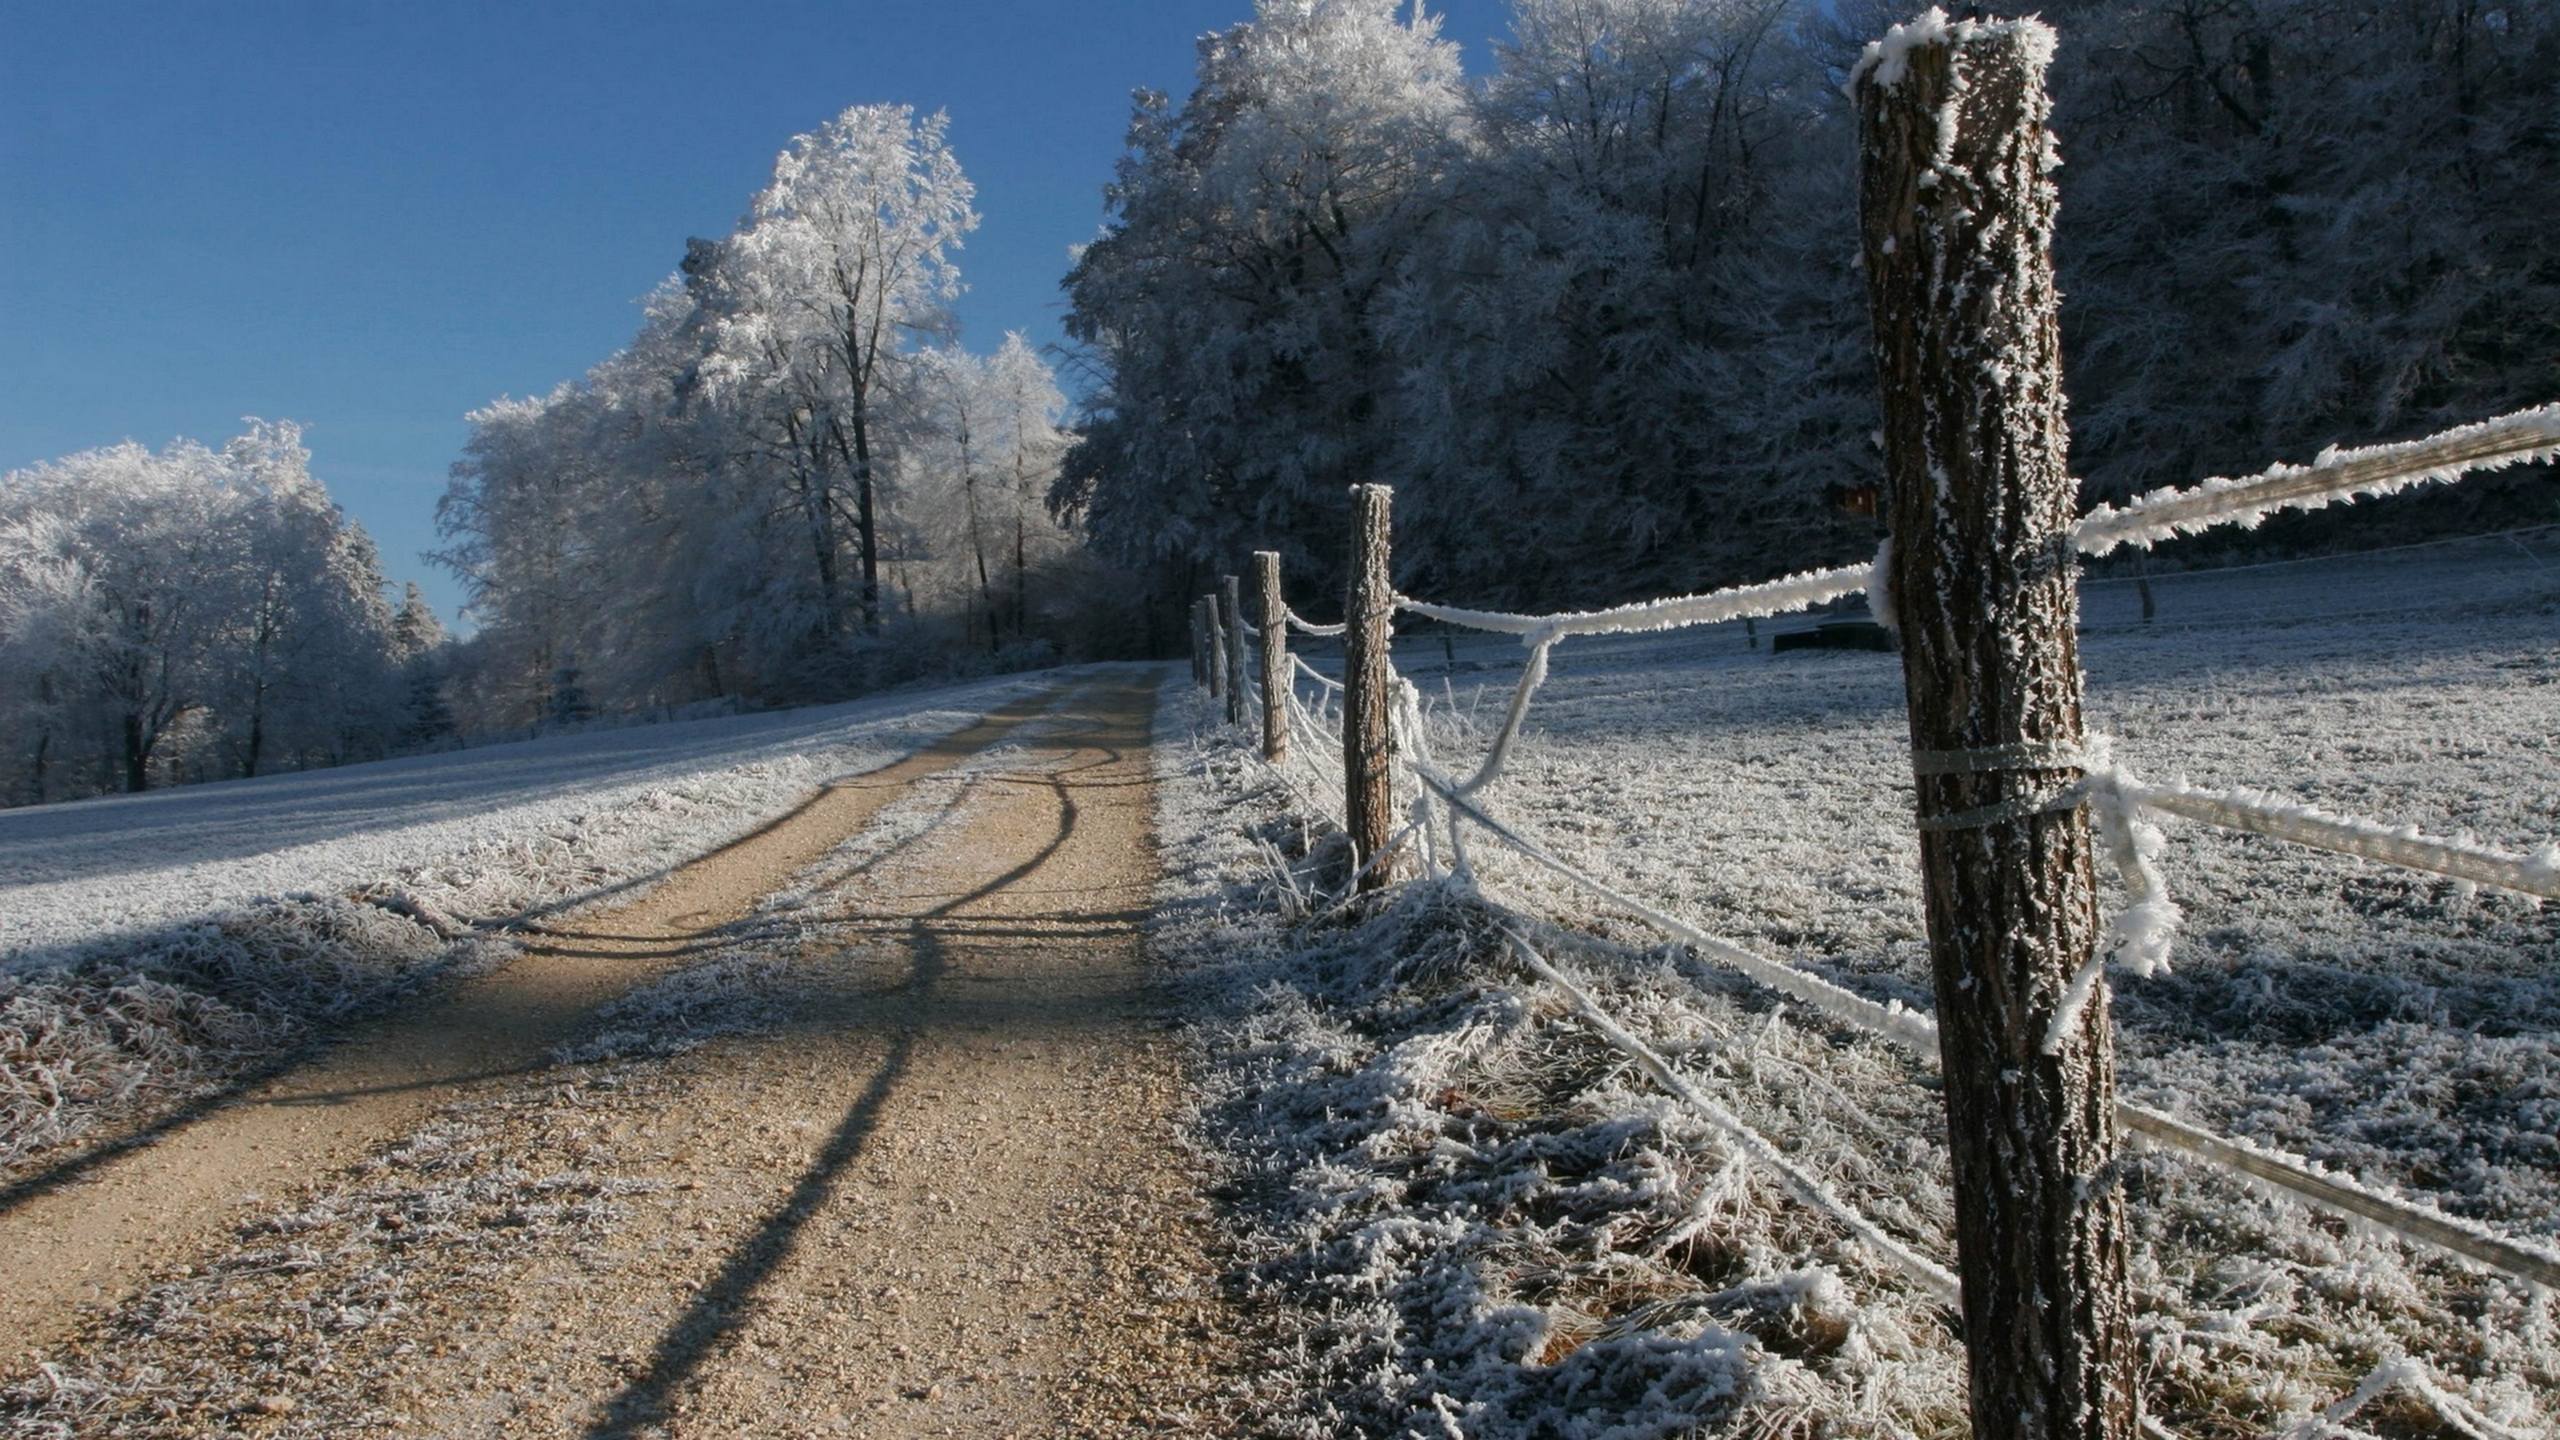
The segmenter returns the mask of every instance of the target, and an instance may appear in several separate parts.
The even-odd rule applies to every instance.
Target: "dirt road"
[[[639,903],[563,926],[512,967],[395,1021],[329,1061],[0,1218],[0,1332],[25,1345],[0,1408],[0,1434],[957,1435],[1157,1433],[1214,1388],[1211,1340],[1228,1323],[1208,1279],[1192,1169],[1175,1133],[1182,1073],[1138,944],[1155,878],[1146,744],[1154,675],[1086,682],[1044,713],[1021,707],[897,766],[827,790],[790,817],[680,873]]]

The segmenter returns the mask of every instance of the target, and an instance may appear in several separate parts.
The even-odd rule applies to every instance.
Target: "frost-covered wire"
[[[2075,548],[2096,557],[2128,544],[2142,547],[2230,523],[2252,528],[2272,513],[2391,493],[2425,483],[2451,482],[2468,473],[2560,457],[2560,405],[2555,403],[2456,428],[2422,440],[2323,452],[2310,466],[2275,465],[2253,477],[2209,479],[2193,486],[2163,488],[2117,506],[2102,504],[2077,521],[2070,534]],[[1397,596],[1397,608],[1462,628],[1530,637],[1638,633],[1782,614],[1864,591],[1881,597],[1887,555],[1881,551],[1876,560],[1694,595],[1588,611],[1535,614],[1469,609]],[[1892,607],[1879,602],[1880,619]]]
[[[1960,1283],[1945,1267],[1888,1234],[1795,1163],[1743,1119],[1696,1088],[1654,1050],[1613,1018],[1590,994],[1553,967],[1517,933],[1506,931],[1516,956],[1528,970],[1562,989],[1588,1024],[1677,1099],[1717,1127],[1745,1155],[1777,1176],[1800,1200],[1825,1213],[1918,1282],[1939,1301],[1953,1308],[1960,1304]]]
[[[2270,514],[2391,493],[2422,484],[2450,482],[2472,472],[2560,457],[2560,404],[2550,404],[2455,428],[2424,439],[2345,450],[2327,449],[2308,466],[2276,464],[2254,476],[2209,479],[2193,486],[2158,489],[2119,506],[2101,504],[2072,527],[2073,542],[2083,553],[2102,556],[2125,544],[2148,548],[2160,541],[2227,524],[2253,528]]]
[[[2394,827],[2379,822],[2343,817],[2254,790],[2209,791],[2183,783],[2150,785],[2128,780],[2119,782],[2125,795],[2142,807],[2232,829],[2273,837],[2316,848],[2544,899],[2560,899],[2560,842],[2546,844],[2529,856],[2425,834],[2413,826]]]
[[[1318,671],[1302,657],[1293,652],[1289,657],[1296,669],[1330,691],[1339,692],[1344,689],[1344,683]]]
[[[1291,775],[1292,766],[1284,764],[1273,768],[1285,785],[1328,822],[1339,827],[1347,824],[1348,807],[1347,794],[1338,771],[1323,765],[1308,766],[1318,777],[1325,798],[1310,797]],[[1305,705],[1292,687],[1283,687],[1284,702],[1291,712],[1293,729],[1319,739],[1331,754],[1341,755],[1343,748],[1339,735],[1328,727]]]
[[[2122,1129],[2226,1171],[2242,1174],[2318,1207],[2375,1224],[2414,1244],[2435,1248],[2546,1288],[2560,1288],[2560,1258],[2421,1205],[2318,1172],[2305,1161],[2203,1129],[2119,1099],[2115,1110]],[[1474,802],[1457,794],[1445,778],[1417,772],[1423,783],[1439,791],[1454,808],[1529,859],[1769,988],[1805,1001],[1834,1022],[1902,1046],[1934,1068],[1940,1059],[1934,1017],[1894,1003],[1878,1004],[1823,979],[1705,933],[1586,874],[1487,814]]]
[[[2258,1182],[2329,1211],[2372,1224],[2412,1244],[2443,1251],[2546,1289],[2560,1289],[2560,1254],[2547,1247],[2527,1244],[2487,1227],[2327,1172],[2306,1159],[2235,1137],[2219,1135],[2166,1114],[2119,1099],[2115,1107],[2120,1128],[2149,1142],[2182,1152],[2213,1167]]]
[[[1434,767],[1434,759],[1422,721],[1419,689],[1390,666],[1396,697],[1389,714],[1391,733],[1399,742],[1398,749],[1410,757],[1414,771]],[[1421,850],[1421,861],[1427,872],[1441,871],[1429,824],[1431,791],[1417,783],[1409,810],[1410,822],[1406,829],[1416,837]],[[1448,824],[1454,833],[1455,815],[1451,812]]]
[[[1500,729],[1476,773],[1457,787],[1462,795],[1473,795],[1499,777],[1525,720],[1532,697],[1547,675],[1549,655],[1559,636],[1550,630],[1528,637],[1529,654]]]
[[[2088,788],[2101,838],[2128,892],[2127,906],[2109,921],[2098,943],[2073,976],[2047,1028],[2042,1047],[2046,1055],[2058,1054],[2095,992],[2105,964],[2112,960],[2145,979],[2169,970],[2170,949],[2183,912],[2169,894],[2156,862],[2164,841],[2160,831],[2142,820],[2133,791],[2140,785],[2123,767],[2103,764],[2094,770]]]
[[[1892,1040],[1933,1058],[1938,1047],[1934,1019],[1894,1002],[1877,1003],[1811,973],[1761,955],[1731,941],[1717,937],[1622,892],[1575,867],[1488,813],[1444,776],[1416,770],[1418,778],[1464,816],[1529,859],[1601,899],[1639,917],[1702,954],[1769,987],[1804,1002],[1844,1026]]]
[[[1339,755],[1343,749],[1339,734],[1308,709],[1292,690],[1285,690],[1286,702],[1292,709],[1295,724],[1326,744],[1331,753]]]
[[[1874,573],[1871,563],[1792,575],[1778,580],[1592,611],[1534,615],[1451,607],[1398,595],[1397,608],[1462,628],[1532,637],[1549,633],[1556,637],[1649,632],[1780,614],[1865,591]]]
[[[1289,627],[1311,637],[1330,638],[1343,636],[1347,631],[1347,622],[1330,625],[1320,625],[1307,620],[1292,609],[1284,608],[1284,616]]]

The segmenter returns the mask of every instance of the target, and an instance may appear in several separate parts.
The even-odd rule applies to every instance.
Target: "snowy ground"
[[[1335,792],[1306,745],[1283,787],[1258,763],[1212,743],[1167,777],[1166,842],[1204,856],[1173,875],[1167,955],[1254,997],[1204,1019],[1219,1082],[1203,1118],[1231,1158],[1272,1290],[1326,1322],[1300,1433],[1660,1435],[1700,1422],[1790,1432],[1818,1423],[1890,1433],[1960,1434],[1961,1357],[1934,1301],[1763,1175],[1568,1017],[1561,994],[1506,965],[1492,926],[1512,914],[1556,926],[1540,943],[1694,1079],[1891,1233],[1948,1258],[1944,1148],[1927,1073],[1892,1048],[1838,1030],[1737,977],[1659,948],[1661,937],[1482,841],[1474,849],[1493,910],[1441,887],[1360,926],[1288,924],[1326,872],[1294,818]],[[2163,870],[2187,917],[2169,976],[2116,982],[2126,1092],[2183,1118],[2286,1150],[2552,1247],[2560,1236],[2560,911],[2268,841],[2171,823]],[[2560,531],[2501,540],[2151,580],[2158,615],[2146,626],[2130,581],[2092,583],[2085,601],[2092,726],[2145,778],[2252,787],[2526,852],[2560,833]],[[1885,654],[1768,651],[1736,625],[1661,637],[1567,642],[1490,808],[1616,887],[1872,997],[1929,1008],[1897,660]],[[2130,1172],[2151,1411],[2181,1434],[2549,1432],[2560,1351],[2551,1297],[2343,1225],[2171,1157],[2139,1156]],[[1523,652],[1507,640],[1402,641],[1398,663],[1427,697],[1440,758],[1462,773],[1498,720]],[[2337,1422],[2316,1418],[2378,1374],[2373,1397]]]
[[[343,768],[0,813],[0,1182],[32,1157],[104,1126],[138,1122],[290,1051],[315,1030],[381,1004],[431,975],[503,962],[510,943],[487,924],[635,892],[679,864],[762,826],[828,779],[878,768],[964,727],[1004,700],[1039,689],[1050,677],[1016,677],[823,708],[596,732]]]
[[[770,795],[802,792],[827,776],[879,764],[960,725],[1029,683],[1018,679],[828,707],[582,733],[374,763],[0,812],[0,963],[116,941],[122,935],[211,914],[259,897],[348,888],[400,874],[450,867],[476,852],[574,834],[623,807],[694,791],[731,807],[735,819],[685,831],[707,848],[768,816]]]

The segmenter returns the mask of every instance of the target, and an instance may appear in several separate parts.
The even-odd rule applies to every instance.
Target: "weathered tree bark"
[[[1225,643],[1226,718],[1230,725],[1242,725],[1246,719],[1246,686],[1248,646],[1241,606],[1240,579],[1233,574],[1221,577],[1220,601]]]
[[[820,589],[820,634],[831,648],[840,635],[842,622],[835,525],[827,449],[832,435],[835,449],[849,455],[832,420],[822,428],[796,410],[783,418],[796,492],[808,525],[808,536]]]
[[[877,533],[875,486],[865,394],[857,397],[852,429],[857,489],[857,525],[862,576],[861,601],[865,632],[876,634],[880,630],[879,583],[879,555]]]
[[[1000,626],[1002,606],[992,586],[986,548],[981,535],[980,518],[974,474],[969,467],[967,443],[963,441],[962,460],[969,532],[982,594],[987,613],[988,639],[991,655],[1001,652]]]
[[[1901,633],[1921,832],[1921,855],[1948,1109],[1974,1433],[1986,1440],[2130,1440],[2137,1427],[2136,1358],[2127,1296],[2125,1202],[2116,1172],[2111,1032],[2104,983],[2047,1055],[2043,1043],[2071,979],[2093,952],[2098,930],[2086,815],[2048,800],[2072,784],[2082,735],[2082,675],[2076,651],[2076,561],[2067,533],[2073,516],[2051,243],[2057,205],[2044,75],[2053,33],[2035,20],[1959,22],[1935,38],[1889,41],[1858,68],[1864,245],[1882,393],[1891,545],[1888,608]]]
[[[1359,866],[1365,867],[1357,888],[1373,892],[1402,878],[1402,855],[1390,853],[1395,807],[1392,780],[1393,746],[1390,717],[1393,700],[1389,647],[1393,634],[1394,594],[1390,578],[1391,487],[1366,485],[1353,487],[1353,522],[1346,607],[1343,731],[1347,828]]]
[[[1260,656],[1265,760],[1276,763],[1286,758],[1289,740],[1285,687],[1293,683],[1288,665],[1286,608],[1281,586],[1281,558],[1276,551],[1255,552],[1260,635]]]
[[[128,793],[141,793],[148,788],[151,745],[146,736],[144,718],[140,713],[128,710],[122,717],[125,788]]]
[[[259,774],[265,745],[265,683],[262,679],[254,687],[243,771],[243,777],[254,778]]]

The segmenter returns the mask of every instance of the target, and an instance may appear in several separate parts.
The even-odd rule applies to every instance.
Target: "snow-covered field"
[[[259,897],[342,889],[407,874],[433,874],[495,847],[596,839],[581,833],[630,806],[651,807],[680,792],[696,792],[732,813],[700,825],[644,826],[706,849],[769,818],[772,796],[797,794],[825,777],[881,764],[959,726],[1032,683],[1018,679],[850,704],[662,725],[615,728],[374,763],[0,812],[0,963],[70,947],[86,948],[175,921],[192,920]]]
[[[628,896],[678,864],[761,827],[826,780],[890,764],[1049,680],[1016,677],[813,709],[584,733],[373,764],[0,813],[0,1178],[16,1163],[105,1123],[144,1117],[289,1049],[318,1024],[378,1005],[434,973],[503,961],[510,945],[502,934],[464,927],[591,900]]]
[[[1166,839],[1219,858],[1176,869],[1167,886],[1199,903],[1167,920],[1167,954],[1253,997],[1206,1018],[1219,1086],[1203,1117],[1235,1163],[1272,1290],[1325,1320],[1303,1433],[1663,1435],[1702,1421],[1789,1432],[1824,1424],[1885,1433],[1961,1434],[1961,1356],[1935,1302],[1571,1020],[1562,993],[1508,965],[1492,926],[1514,916],[1649,1043],[1857,1209],[1924,1253],[1952,1258],[1937,1096],[1922,1065],[1661,943],[1665,938],[1480,838],[1472,846],[1490,913],[1469,895],[1429,886],[1359,927],[1288,925],[1325,869],[1291,817],[1335,794],[1319,745],[1302,745],[1287,787],[1231,747],[1208,743],[1167,776]],[[2171,822],[2161,868],[2186,915],[2168,975],[2115,981],[2127,1096],[2560,1249],[2560,910],[2279,843]],[[2328,561],[2152,578],[2156,617],[2145,625],[2131,581],[2092,582],[2084,602],[2091,724],[2142,777],[2248,787],[2528,853],[2560,834],[2560,531]],[[1670,635],[1566,642],[1489,809],[1627,894],[1871,997],[1929,1009],[1898,661],[1887,654],[1767,651],[1783,621]],[[2150,1410],[2181,1435],[2549,1433],[2560,1360],[2552,1297],[2266,1195],[2179,1158],[2143,1153],[2130,1166]],[[1462,774],[1499,720],[1524,652],[1507,640],[1400,641],[1442,761]]]

